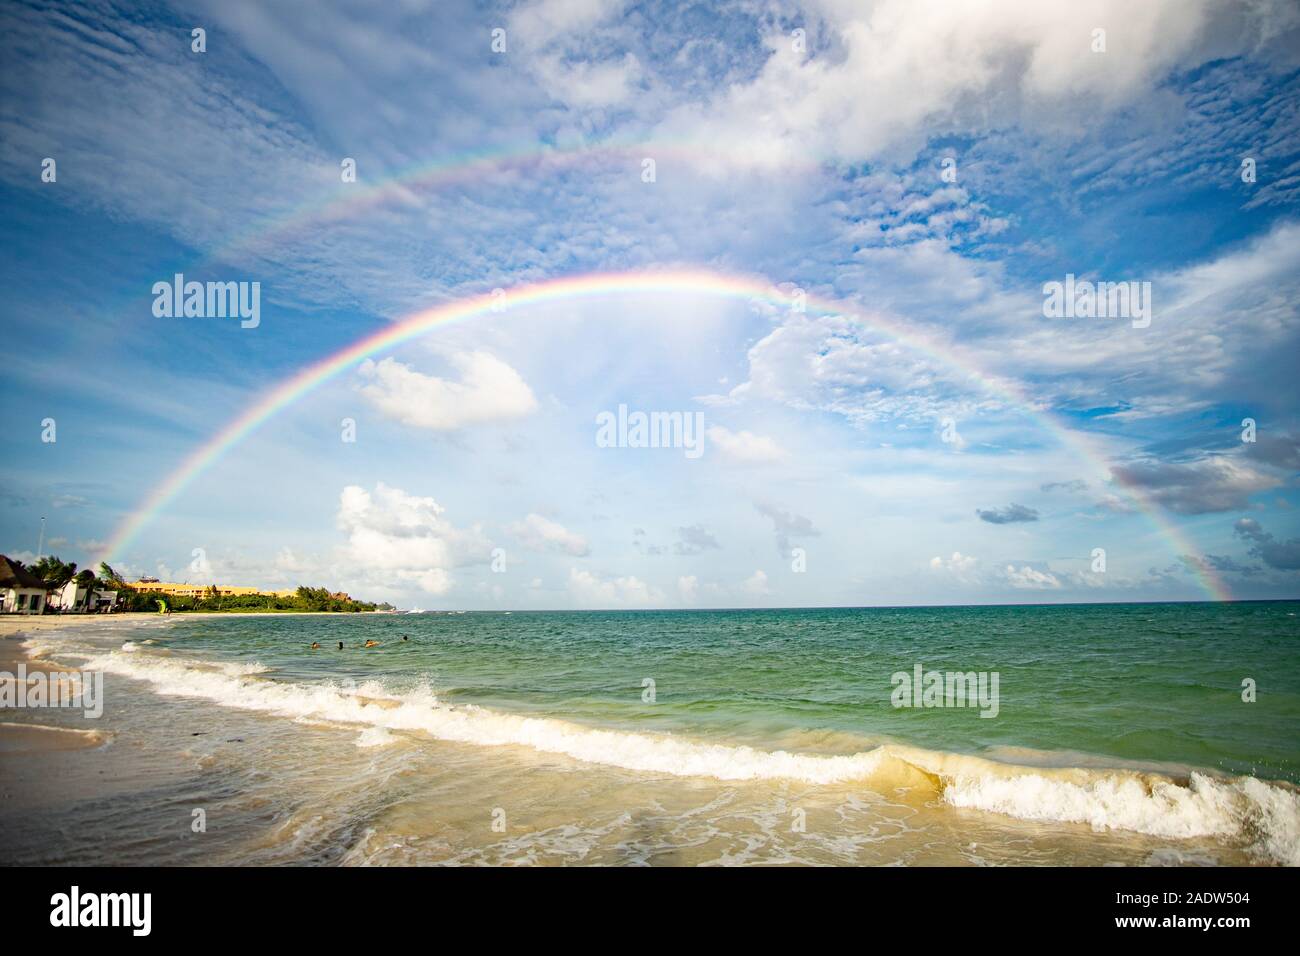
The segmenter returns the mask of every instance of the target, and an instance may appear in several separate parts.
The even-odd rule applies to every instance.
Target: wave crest
[[[475,706],[442,704],[428,687],[393,695],[381,683],[308,685],[260,679],[261,665],[222,664],[117,652],[93,656],[83,666],[149,682],[160,695],[202,698],[222,706],[271,713],[293,718],[362,725],[359,747],[390,743],[389,731],[422,731],[441,740],[485,746],[519,746],[624,770],[733,781],[787,779],[817,785],[869,784],[879,790],[901,786],[931,790],[952,807],[981,810],[1028,820],[1087,824],[1096,829],[1121,829],[1167,838],[1219,837],[1244,842],[1270,861],[1300,866],[1300,795],[1294,786],[1247,777],[1225,778],[1194,771],[1184,780],[1152,772],[1074,767],[1052,768],[1018,766],[977,757],[890,744],[851,755],[818,755],[697,741],[677,736],[592,728],[557,719],[504,713]]]

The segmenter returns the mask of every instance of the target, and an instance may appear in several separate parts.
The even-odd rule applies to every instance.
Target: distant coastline
[[[350,594],[321,587],[300,586],[283,590],[265,590],[252,586],[164,582],[145,576],[131,582],[103,561],[96,570],[82,569],[51,554],[38,558],[30,567],[15,559],[0,554],[0,586],[5,612],[28,616],[50,614],[118,614],[130,612],[179,613],[364,613],[396,610],[389,604],[354,599]]]
[[[382,613],[393,610],[391,605],[362,601],[321,588],[300,587],[293,593],[264,593],[222,594],[216,586],[204,591],[202,595],[181,595],[148,589],[148,584],[126,584],[120,594],[117,613],[132,611],[164,613],[261,614]]]

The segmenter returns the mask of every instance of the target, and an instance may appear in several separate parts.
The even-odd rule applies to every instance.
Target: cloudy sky
[[[853,0],[630,3],[607,0],[320,2],[104,3],[5,3],[0,19],[0,186],[5,360],[0,549],[30,560],[46,517],[44,550],[86,565],[109,547],[116,568],[168,579],[284,587],[317,583],[420,608],[704,607],[1191,599],[1300,596],[1300,9],[1293,3]],[[359,361],[264,421],[124,538],[117,531],[186,459],[288,377],[409,315],[501,289],[502,305]],[[189,281],[260,282],[260,321],[156,314],[153,286],[179,272]],[[701,417],[702,450],[601,446],[596,419],[620,407]],[[535,284],[594,274],[680,270],[726,275],[754,294],[717,295],[704,282],[632,291],[606,279],[597,293],[510,304]],[[1046,316],[1044,286],[1070,277],[1149,289],[1149,316]]]

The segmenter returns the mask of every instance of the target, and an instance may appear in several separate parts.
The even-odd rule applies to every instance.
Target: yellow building
[[[297,589],[266,591],[257,588],[240,586],[165,583],[149,580],[141,580],[124,585],[132,590],[158,593],[171,597],[186,597],[205,598],[211,595],[214,586],[219,597],[257,595],[283,597],[291,597],[296,595]]]

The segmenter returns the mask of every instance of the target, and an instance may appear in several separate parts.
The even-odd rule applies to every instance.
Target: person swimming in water
[[[403,634],[401,639],[405,642],[409,642],[409,638],[408,635]]]
[[[311,645],[311,649],[320,649],[321,647],[320,643],[318,642],[313,642]]]
[[[344,649],[344,644],[341,640],[338,643],[338,649],[340,650]]]
[[[379,642],[375,641],[372,639],[368,639],[363,647],[369,648],[379,646]]]

